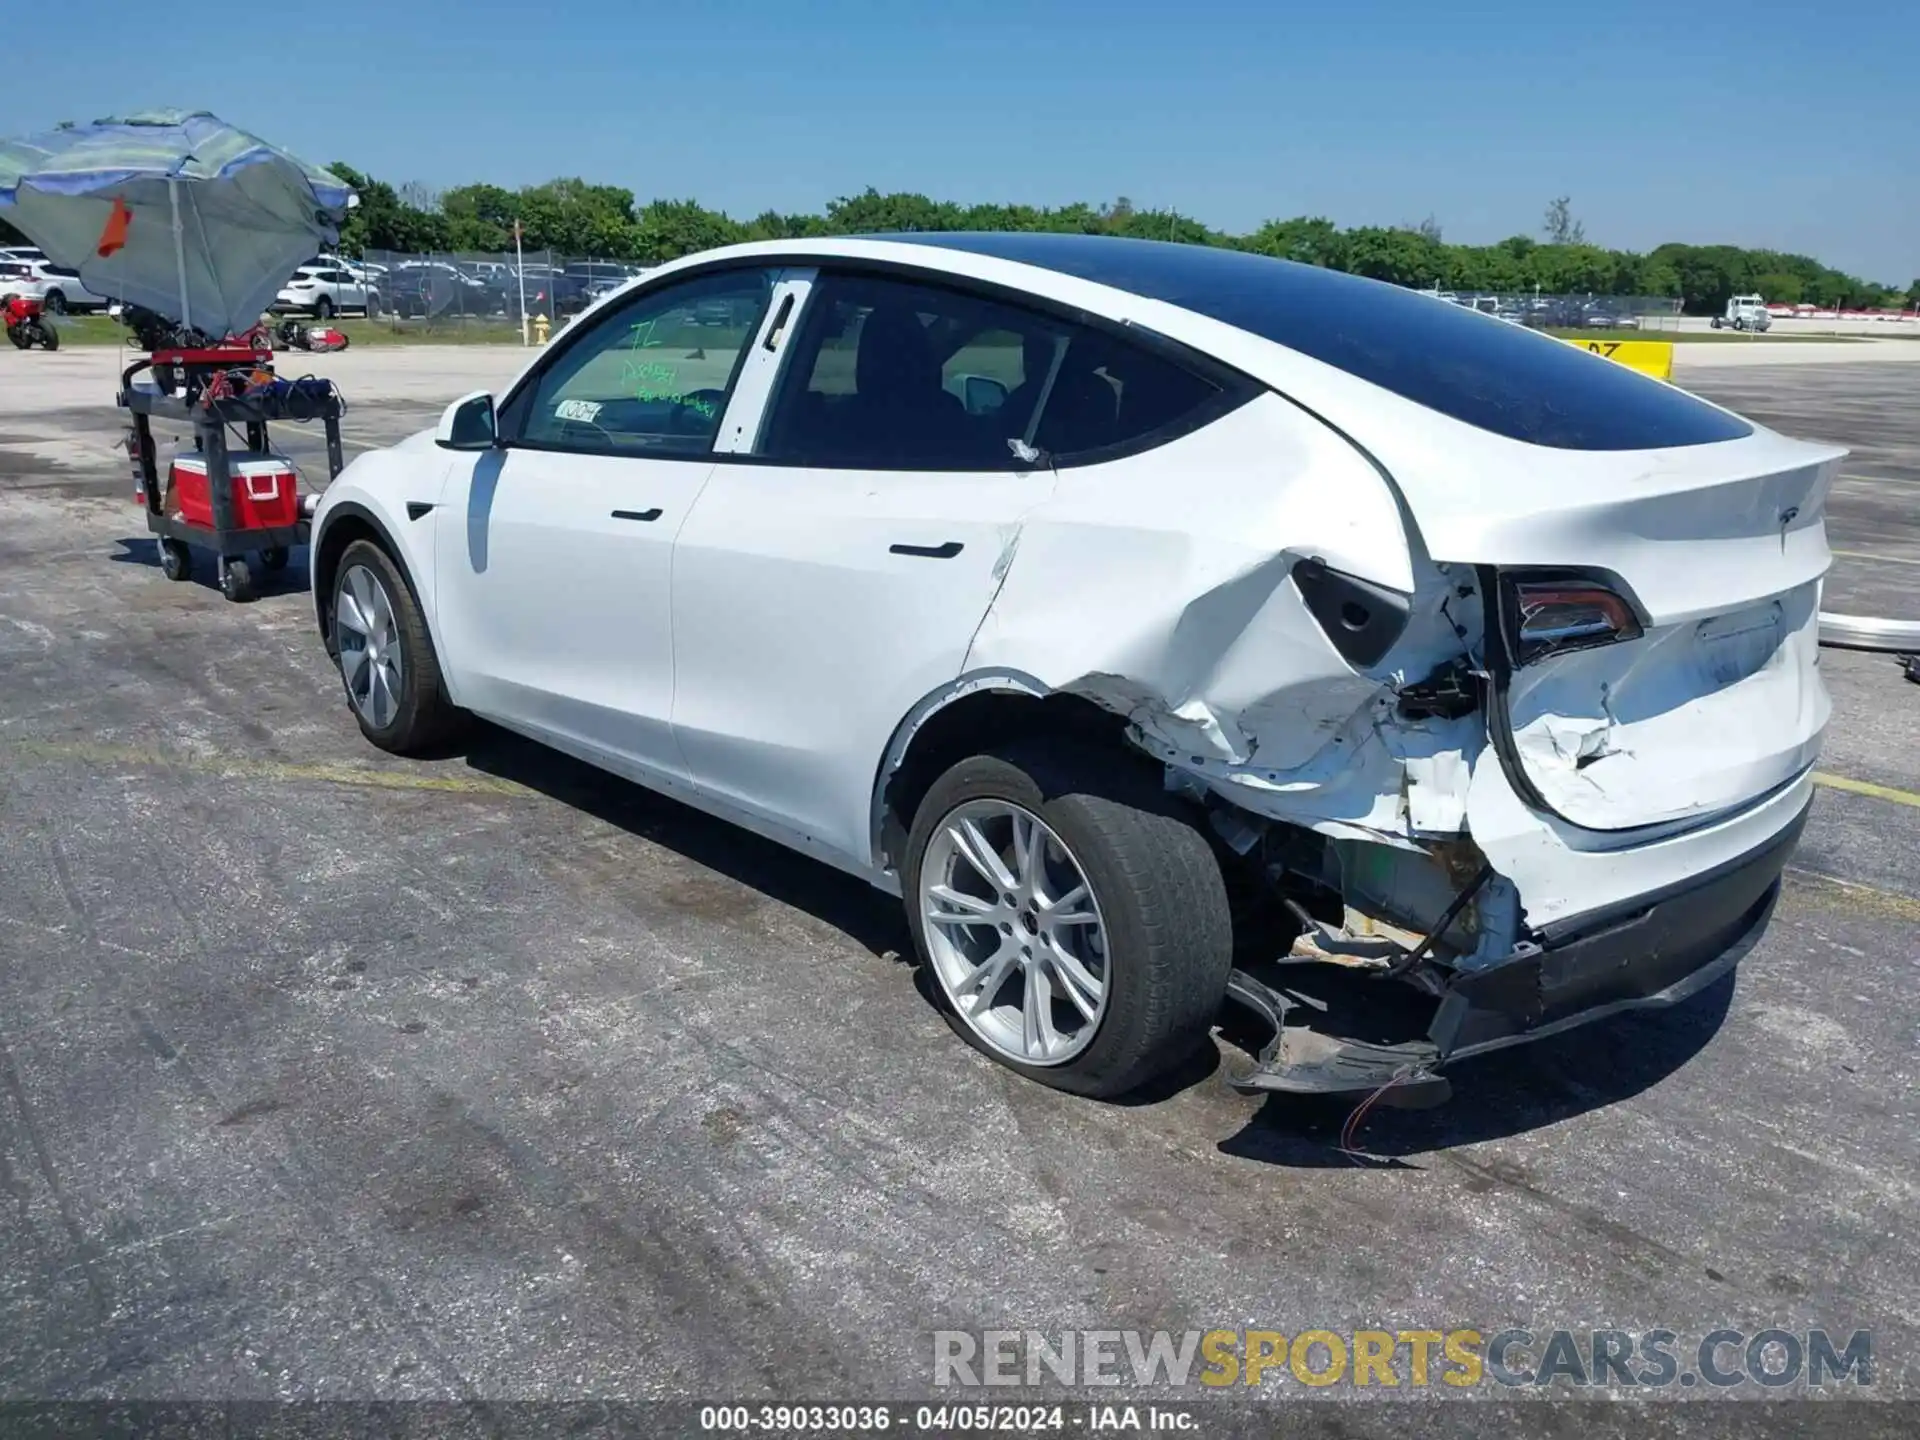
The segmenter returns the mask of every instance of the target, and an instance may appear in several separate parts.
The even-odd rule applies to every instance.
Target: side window
[[[1160,355],[1103,332],[1077,330],[1033,433],[1032,444],[1058,457],[1073,457],[1124,446],[1177,424],[1219,396],[1219,387]]]
[[[641,295],[597,320],[512,400],[505,433],[523,443],[567,449],[627,454],[703,454],[709,451],[733,386],[740,356],[757,330],[771,291],[771,272],[754,270],[709,275]]]
[[[1220,394],[1216,385],[1115,335],[996,299],[893,278],[827,272],[815,285],[757,451],[768,458],[829,468],[929,470],[1002,470],[1016,464],[1016,449],[1033,445],[1062,462],[1129,444],[1190,416]]]

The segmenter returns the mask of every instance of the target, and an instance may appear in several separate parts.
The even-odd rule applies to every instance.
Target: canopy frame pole
[[[192,323],[185,262],[183,231],[180,209],[177,179],[169,178],[168,187],[171,212],[171,224],[176,263],[176,271],[181,307],[181,322],[184,327],[191,328]]]

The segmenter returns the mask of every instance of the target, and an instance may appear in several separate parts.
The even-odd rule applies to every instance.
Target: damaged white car
[[[1564,343],[1387,285],[1231,251],[1065,235],[995,234],[772,242],[709,252],[657,269],[591,308],[501,394],[456,401],[434,431],[356,460],[323,497],[311,553],[319,623],[366,736],[399,753],[435,745],[468,712],[736,822],[902,895],[914,939],[960,1035],[1025,1075],[1091,1096],[1122,1094],[1182,1059],[1234,998],[1273,1027],[1245,1090],[1444,1094],[1446,1064],[1627,1008],[1674,1003],[1727,972],[1762,932],[1806,813],[1829,710],[1815,647],[1826,494],[1842,452],[1789,439]]]

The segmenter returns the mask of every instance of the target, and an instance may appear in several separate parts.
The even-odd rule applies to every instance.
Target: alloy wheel
[[[403,699],[406,676],[405,658],[391,599],[380,577],[366,565],[352,565],[345,573],[338,587],[335,618],[341,671],[352,705],[367,724],[383,730],[395,720]]]
[[[1051,1066],[1070,1062],[1090,1044],[1105,1013],[1112,980],[1107,935],[1095,893],[1081,865],[1061,837],[1034,813],[1009,801],[982,798],[959,805],[939,823],[921,864],[918,903],[932,968],[955,1011],[994,1052],[1026,1065]]]

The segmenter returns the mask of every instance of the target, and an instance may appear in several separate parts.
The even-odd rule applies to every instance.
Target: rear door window
[[[1042,451],[1056,464],[1081,463],[1142,445],[1208,419],[1231,401],[1220,385],[1117,335],[993,298],[899,278],[828,271],[816,282],[756,452],[765,458],[828,468],[932,470],[998,470],[1034,463],[1031,451]]]

